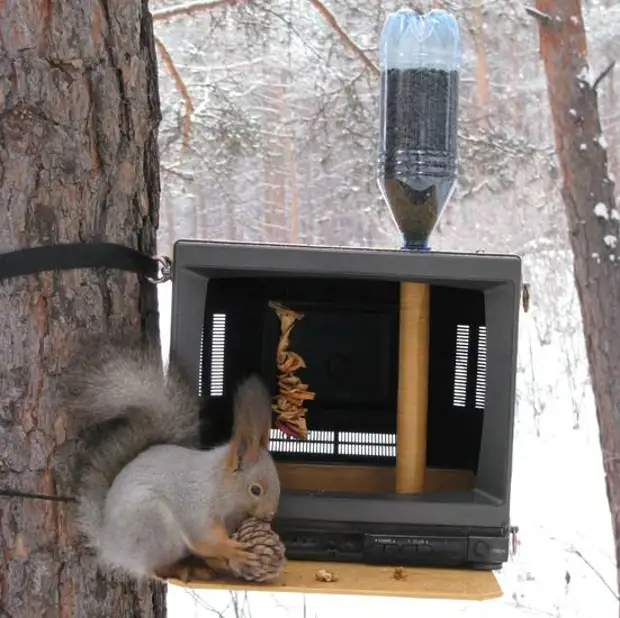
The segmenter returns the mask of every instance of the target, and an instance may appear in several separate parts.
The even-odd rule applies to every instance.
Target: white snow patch
[[[609,218],[607,207],[604,203],[600,202],[594,206],[594,207],[593,211],[595,215],[596,216],[603,219],[608,220]]]
[[[577,76],[577,80],[582,84],[586,84],[589,86],[591,86],[593,82],[593,76],[589,64],[586,64],[582,69]]]
[[[617,237],[613,235],[605,235],[603,239],[604,243],[610,248],[613,249],[616,247],[617,243]]]
[[[574,15],[570,17],[570,21],[573,25],[578,26],[580,22],[578,16]]]
[[[587,144],[585,143],[581,143],[579,147],[579,150],[582,151],[586,151],[587,149]]]
[[[572,109],[569,109],[569,115],[573,117],[577,117],[577,113],[575,109],[574,108],[570,108]]]
[[[609,260],[613,262],[615,262],[616,256],[614,254],[610,254],[609,256]]]
[[[616,208],[612,208],[610,212],[611,219],[614,220],[620,220],[620,214]]]
[[[600,254],[599,254],[596,252],[595,252],[591,254],[591,257],[597,262],[595,263],[600,263]]]
[[[593,141],[598,144],[601,148],[605,149],[609,146],[604,136],[602,134],[596,137],[595,137]]]

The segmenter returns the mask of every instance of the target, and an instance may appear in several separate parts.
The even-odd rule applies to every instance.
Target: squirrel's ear
[[[272,414],[271,399],[264,383],[258,376],[252,375],[239,386],[234,397],[234,420],[230,454],[228,464],[234,471],[244,467],[246,463],[250,464],[258,460],[261,448],[268,448]]]

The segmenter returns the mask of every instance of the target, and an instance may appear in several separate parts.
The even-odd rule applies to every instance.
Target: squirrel
[[[73,357],[60,382],[61,404],[83,444],[75,474],[76,525],[87,545],[96,553],[99,565],[105,569],[122,571],[135,577],[170,578],[185,560],[197,557],[246,566],[257,565],[257,557],[243,544],[232,539],[231,535],[249,515],[268,521],[274,517],[279,502],[280,486],[277,469],[268,449],[271,420],[271,401],[266,387],[258,375],[251,375],[237,387],[233,400],[233,429],[230,441],[207,450],[199,449],[200,402],[177,364],[171,358],[166,376],[162,370],[159,349],[148,345],[134,346],[103,340],[92,341]]]

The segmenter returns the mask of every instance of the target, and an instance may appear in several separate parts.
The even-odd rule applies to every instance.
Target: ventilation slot
[[[353,458],[376,459],[394,458],[396,454],[396,434],[322,431],[308,431],[308,440],[302,441],[289,437],[278,429],[272,429],[270,436],[270,451],[275,452],[295,454],[337,455],[342,459]]]
[[[475,407],[478,409],[484,409],[485,405],[486,385],[487,355],[487,342],[486,327],[484,326],[479,327],[478,344],[477,365],[476,386]]]
[[[201,330],[200,343],[199,365],[198,368],[198,396],[202,398],[203,390],[204,362],[204,324]]]
[[[456,407],[466,407],[467,376],[470,329],[469,325],[457,325],[454,381],[453,404]]]
[[[346,432],[340,432],[338,436],[337,452],[341,455],[361,457],[380,458],[392,458],[396,456],[396,434],[390,434],[368,433]]]
[[[272,429],[270,435],[270,451],[275,452],[318,454],[334,454],[335,431],[308,431],[307,440],[304,441],[291,438],[278,429]]]
[[[225,347],[226,325],[226,314],[213,314],[212,323],[211,354],[210,396],[222,396],[224,391],[224,365]]]

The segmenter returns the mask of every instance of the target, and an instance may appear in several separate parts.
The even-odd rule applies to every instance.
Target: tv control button
[[[489,553],[489,546],[487,542],[480,540],[475,543],[474,548],[474,554],[480,558],[484,558],[488,557]]]
[[[385,546],[385,553],[388,554],[392,555],[398,553],[399,549],[400,548],[396,545],[392,544]]]
[[[422,544],[417,547],[417,552],[420,553],[431,553],[433,550],[433,546],[429,545]]]

